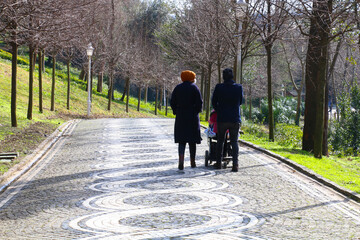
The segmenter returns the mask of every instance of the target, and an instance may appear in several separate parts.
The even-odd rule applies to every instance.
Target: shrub
[[[303,133],[300,127],[298,126],[291,125],[285,124],[277,124],[276,127],[275,135],[275,139],[280,145],[285,146],[289,146],[295,148],[301,148],[302,144],[302,137]]]
[[[6,59],[11,61],[12,59],[12,54],[1,49],[0,50],[0,57],[4,59]],[[29,61],[23,58],[18,56],[17,60],[18,64],[25,65],[29,65]]]
[[[249,134],[259,138],[265,138],[269,135],[268,134],[265,130],[265,129],[260,126],[262,125],[257,124],[247,121],[243,121],[241,128],[245,133],[245,134]]]
[[[357,155],[360,151],[360,90],[358,86],[354,86],[351,90],[350,94],[346,94],[346,93],[339,97],[340,120],[333,123],[330,129],[329,134],[329,138],[333,151],[338,154],[353,155]]]
[[[285,123],[290,124],[294,123],[294,121],[296,113],[296,100],[293,98],[279,98],[281,99],[276,99],[274,102],[274,119],[275,123]]]
[[[259,108],[253,107],[252,108],[251,119],[256,122],[257,122],[262,122],[262,118],[261,121],[258,120],[258,116],[260,115],[260,111]],[[248,120],[250,119],[250,112],[248,107],[243,107],[243,111],[242,113],[244,118]]]
[[[275,99],[273,105],[273,109],[274,119],[275,123],[284,123],[291,124],[295,122],[296,109],[297,103],[296,99],[292,98],[278,98],[280,99]],[[262,99],[261,101],[261,105],[260,109],[258,108],[253,108],[252,111],[252,118],[255,122],[262,123],[268,123],[269,121],[268,114],[269,116],[268,103],[267,99]],[[248,120],[249,118],[249,111],[246,107],[246,109],[244,109],[244,115]],[[303,113],[303,104],[301,108],[301,113]]]

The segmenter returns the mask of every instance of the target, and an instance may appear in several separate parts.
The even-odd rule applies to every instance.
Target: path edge
[[[258,146],[252,143],[239,139],[238,142],[248,147],[261,152],[271,157],[276,159],[289,166],[295,170],[316,181],[322,184],[354,201],[358,203],[360,203],[360,194],[357,193],[353,191],[347,189],[331,181],[316,173],[312,170],[289,159],[272,152],[268,150]],[[201,125],[202,128],[206,129],[207,127]]]
[[[317,181],[326,186],[347,197],[359,203],[360,203],[360,194],[357,193],[340,186],[334,182],[331,181],[316,173],[310,169],[295,162],[289,159],[272,152],[268,150],[246,141],[239,139],[238,142],[246,146],[259,151],[284,163],[291,167],[295,170]]]
[[[60,126],[48,137],[42,142],[40,144],[32,153],[24,157],[19,163],[15,165],[0,177],[0,194],[4,192],[9,186],[17,180],[28,171],[45,156],[45,155],[64,135],[72,126],[74,126],[82,120],[74,119],[68,121],[64,123]]]

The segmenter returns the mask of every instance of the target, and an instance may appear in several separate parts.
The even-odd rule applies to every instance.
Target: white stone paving
[[[239,196],[220,192],[221,190],[229,187],[228,183],[209,178],[215,175],[214,171],[203,168],[192,169],[187,167],[184,172],[176,171],[177,148],[172,139],[172,133],[168,132],[168,128],[151,128],[152,121],[144,120],[137,126],[138,131],[113,122],[105,127],[106,131],[103,135],[104,140],[109,141],[108,145],[102,145],[99,152],[104,155],[99,158],[100,163],[93,166],[94,169],[109,169],[109,171],[102,171],[94,175],[98,182],[89,186],[92,190],[102,192],[102,194],[85,200],[83,206],[98,212],[87,216],[82,216],[71,221],[69,226],[75,229],[83,231],[90,231],[98,234],[89,239],[107,238],[112,239],[147,239],[176,237],[185,236],[211,238],[216,236],[218,231],[221,238],[232,239],[234,234],[239,237],[235,232],[256,225],[259,221],[256,217],[250,214],[232,210],[235,207],[242,204],[242,200]],[[151,167],[141,168],[142,164],[154,163],[162,161],[173,161],[172,165],[167,164]],[[125,225],[127,219],[138,219],[140,223],[144,217],[141,227]],[[158,199],[165,194],[169,199],[162,197],[162,206],[156,206]],[[134,138],[137,142],[133,144],[125,143],[130,138]],[[157,226],[153,226],[154,218],[161,218],[156,221]],[[198,152],[204,151],[203,148],[198,148]],[[127,199],[131,199],[131,204],[127,203]],[[143,131],[150,128],[154,131]],[[182,224],[188,220],[189,224]],[[212,234],[205,237],[208,233]]]
[[[173,141],[173,120],[165,119],[99,119],[80,122],[73,131],[69,131],[35,168],[22,177],[4,193],[0,195],[0,239],[132,239],[153,239],[157,240],[174,239],[217,239],[322,239],[327,240],[360,239],[360,209],[347,199],[337,195],[309,179],[298,174],[272,159],[251,149],[240,148],[239,165],[239,173],[232,173],[229,169],[215,170],[204,167],[204,153],[208,148],[205,137],[197,149],[197,169],[190,168],[189,153],[187,149],[184,171],[177,171],[177,146]]]

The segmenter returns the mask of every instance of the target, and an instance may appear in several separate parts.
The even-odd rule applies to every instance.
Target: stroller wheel
[[[208,167],[209,163],[209,152],[207,149],[205,152],[205,166]]]

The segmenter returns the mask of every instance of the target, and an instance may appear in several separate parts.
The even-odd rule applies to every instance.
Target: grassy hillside
[[[36,69],[34,84],[34,93],[33,120],[27,120],[27,114],[29,89],[28,84],[28,66],[26,65],[27,59],[21,57],[21,65],[18,66],[17,97],[17,114],[18,128],[11,127],[11,113],[10,109],[11,99],[11,62],[7,59],[12,55],[2,51],[0,55],[0,86],[0,152],[4,152],[15,151],[20,153],[20,158],[29,153],[61,124],[69,119],[78,118],[87,118],[87,93],[85,90],[86,83],[77,78],[76,68],[72,70],[70,110],[66,110],[66,104],[67,84],[65,70],[57,70],[55,97],[55,111],[50,111],[51,75],[51,70],[47,68],[43,76],[43,113],[39,113],[39,99],[38,76]],[[99,93],[93,92],[91,118],[112,117],[126,118],[129,117],[154,117],[153,113],[154,109],[153,104],[142,105],[142,112],[137,112],[135,106],[131,106],[128,113],[125,112],[125,103],[115,100],[113,103],[111,111],[106,110],[108,101],[105,95],[107,91],[105,84],[103,93]],[[0,163],[0,173],[5,171],[17,162],[9,163]],[[120,93],[115,92],[115,99],[120,99]],[[136,99],[129,99],[133,104],[137,104]],[[165,113],[160,111],[160,115]],[[94,86],[97,85],[95,80]]]

